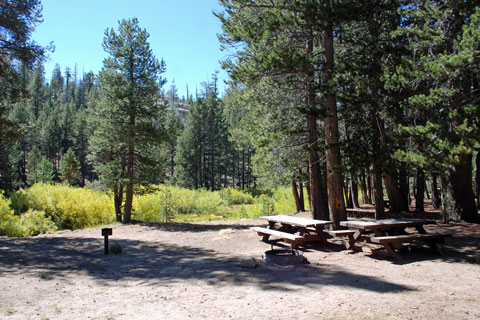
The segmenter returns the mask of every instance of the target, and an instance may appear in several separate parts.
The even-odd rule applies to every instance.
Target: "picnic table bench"
[[[423,226],[427,224],[434,224],[435,220],[425,219],[385,219],[383,220],[361,221],[341,221],[340,225],[355,230],[354,234],[350,236],[347,245],[347,249],[355,249],[354,245],[361,240],[365,240],[369,242],[382,245],[386,250],[388,255],[396,259],[401,258],[395,250],[400,248],[406,243],[417,241],[424,241],[434,250],[439,251],[437,244],[444,243],[444,238],[452,235],[448,233],[427,233]],[[418,233],[407,233],[405,228],[412,227],[416,229]],[[367,231],[373,233],[373,236],[369,237],[366,236]]]
[[[282,240],[290,244],[292,248],[296,247],[302,243],[312,241],[325,241],[329,236],[324,230],[325,226],[332,224],[334,222],[328,221],[303,218],[284,215],[276,215],[274,216],[264,216],[260,218],[268,221],[268,225],[266,228],[260,227],[251,227],[251,229],[262,236],[262,241],[269,243],[274,243],[279,240]],[[277,239],[275,240],[270,240],[271,235]]]

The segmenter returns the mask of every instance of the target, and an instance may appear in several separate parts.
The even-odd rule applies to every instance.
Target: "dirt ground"
[[[446,231],[455,233],[452,238],[447,238],[441,255],[417,246],[399,261],[394,261],[365,248],[364,252],[352,253],[346,251],[340,242],[303,248],[309,263],[301,266],[287,266],[267,265],[262,256],[271,247],[260,241],[260,237],[249,229],[250,225],[266,225],[265,220],[253,220],[188,223],[113,225],[112,244],[121,244],[124,253],[116,255],[104,255],[101,228],[75,231],[66,231],[29,238],[0,238],[0,319],[252,319],[480,319],[480,225],[458,223],[448,225],[440,224],[427,226],[427,231]],[[241,268],[241,262],[253,258],[258,262],[257,268]]]

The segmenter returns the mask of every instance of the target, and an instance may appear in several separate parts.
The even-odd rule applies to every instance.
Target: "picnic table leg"
[[[378,236],[390,235],[394,236],[407,234],[407,231],[406,233],[405,228],[393,228],[395,229],[385,230],[384,234],[375,235]],[[392,243],[391,246],[396,249],[400,249],[403,247],[402,243]]]
[[[417,231],[421,234],[423,234],[427,233],[423,226],[424,225],[420,225],[415,227]]]
[[[322,226],[316,226],[315,229],[315,231],[320,241],[324,244],[328,243],[327,242],[327,239],[331,238],[331,236],[325,232],[324,231],[324,227]]]
[[[262,241],[264,242],[268,242],[270,235],[268,234],[263,234]],[[269,229],[274,229],[275,222],[271,221],[269,221],[269,223],[267,227]]]
[[[350,249],[355,250],[355,246],[354,246],[357,240],[362,236],[363,232],[363,230],[359,229],[357,229],[353,235],[353,236],[348,235],[348,240],[346,243],[347,250],[348,249]]]
[[[387,252],[389,256],[390,256],[394,259],[400,259],[400,256],[396,253],[394,249],[391,245],[390,243],[384,243],[383,245]]]

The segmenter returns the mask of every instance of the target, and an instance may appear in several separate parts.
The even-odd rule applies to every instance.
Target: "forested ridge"
[[[375,218],[385,218],[384,199],[388,199],[391,212],[407,211],[413,202],[417,211],[424,211],[424,196],[432,197],[432,204],[441,210],[446,221],[478,222],[478,197],[480,193],[480,8],[476,1],[419,1],[221,0],[224,11],[215,13],[224,29],[219,36],[220,43],[231,55],[221,63],[231,77],[227,91],[222,95],[218,91],[216,73],[194,93],[180,99],[174,81],[170,84],[162,76],[169,63],[155,57],[162,52],[152,52],[148,42],[149,35],[136,18],[125,19],[105,32],[103,47],[108,55],[100,72],[79,73],[76,66],[56,66],[47,82],[43,62],[50,49],[41,47],[31,39],[31,33],[41,20],[41,1],[9,1],[0,3],[0,189],[9,192],[28,187],[38,182],[58,182],[112,192],[117,221],[130,222],[134,193],[147,193],[146,188],[165,183],[193,189],[262,188],[291,185],[298,211],[305,210],[303,197],[308,197],[313,217],[338,222],[346,219],[346,208],[375,203]]]

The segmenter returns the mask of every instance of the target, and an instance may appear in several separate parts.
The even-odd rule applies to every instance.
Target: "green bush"
[[[175,217],[181,215],[216,215],[219,207],[224,203],[217,192],[211,192],[202,189],[196,190],[191,190],[170,186],[161,186],[159,191],[141,196],[135,197],[134,204],[134,212],[133,217],[135,220],[148,221],[171,221]]]
[[[291,188],[283,187],[279,187],[274,190],[273,194],[272,199],[274,203],[274,210],[275,214],[289,214],[293,213],[297,211]]]
[[[280,187],[273,190],[266,190],[261,192],[260,196],[254,198],[254,203],[250,205],[237,206],[235,210],[229,210],[227,216],[229,219],[254,218],[265,215],[284,214],[290,214],[296,212],[296,207],[290,187]]]
[[[252,195],[250,194],[234,188],[226,188],[219,191],[219,192],[221,199],[225,200],[226,201],[228,205],[252,204],[254,203],[254,199]]]
[[[112,198],[104,193],[92,191],[85,188],[77,188],[64,185],[53,185],[41,183],[37,183],[28,189],[19,191],[20,194],[13,199],[17,200],[20,199],[27,204],[27,207],[38,211],[44,211],[47,217],[50,217],[59,229],[79,229],[114,222],[114,210]],[[14,207],[23,207],[15,202]]]
[[[3,191],[0,191],[0,235],[5,236],[21,236],[22,233],[19,227],[19,217],[14,215],[14,211],[10,207],[11,201],[4,196]]]
[[[50,217],[46,217],[44,212],[30,209],[28,211],[20,216],[19,223],[19,227],[22,236],[32,236],[37,235],[43,233],[50,233],[54,232],[58,229],[55,224]]]

